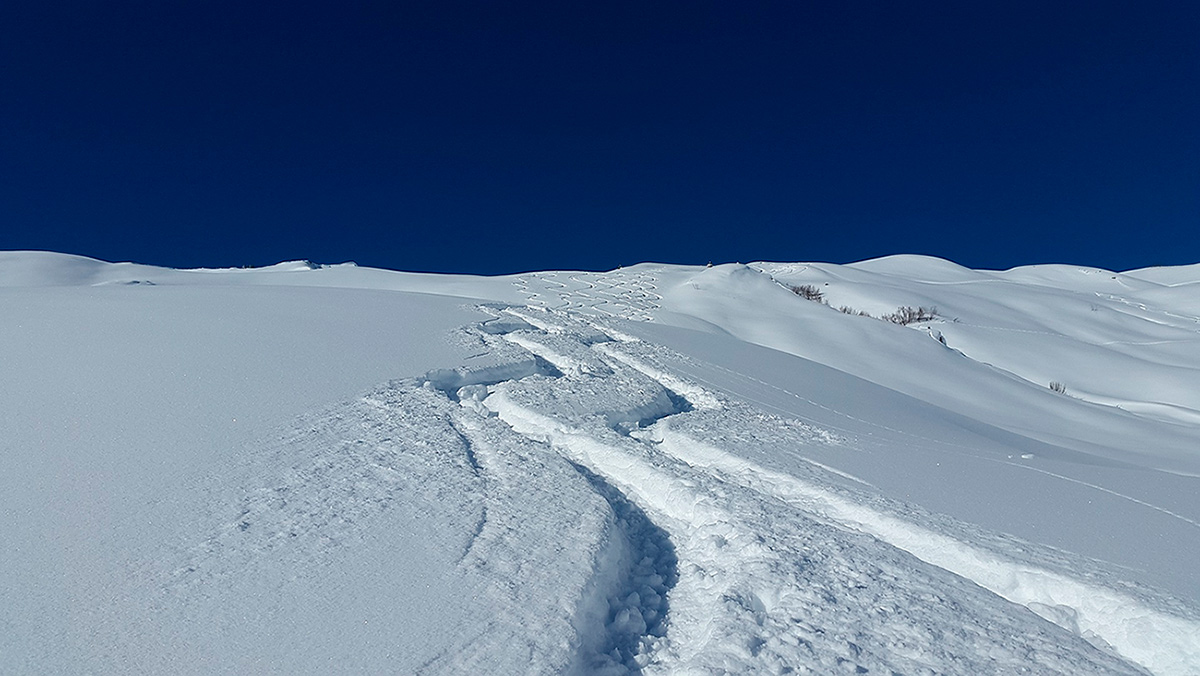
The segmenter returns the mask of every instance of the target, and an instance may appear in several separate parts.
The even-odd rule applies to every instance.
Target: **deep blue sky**
[[[172,266],[258,265],[297,258],[415,270],[495,273],[548,268],[605,269],[641,261],[856,260],[894,253],[927,253],[979,268],[1059,261],[1120,269],[1200,261],[1200,2],[854,2],[447,2],[263,2],[242,0],[59,2],[7,2],[0,10],[0,249],[45,249]]]

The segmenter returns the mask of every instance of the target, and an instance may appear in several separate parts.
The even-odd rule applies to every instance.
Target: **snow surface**
[[[494,278],[419,274],[294,262],[259,269],[173,270],[42,252],[0,252],[0,673],[565,673],[1200,674],[1200,266],[1116,272],[1062,265],[979,272],[927,257],[897,256],[848,265],[782,262],[696,267],[645,264],[604,273],[548,271]],[[937,307],[937,319],[906,326],[838,311],[841,305],[881,317],[901,306]],[[829,304],[804,300],[789,287],[815,285]]]

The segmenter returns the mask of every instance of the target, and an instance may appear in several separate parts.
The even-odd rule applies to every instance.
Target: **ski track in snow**
[[[1144,303],[1130,300],[1116,295],[1098,293],[1094,294],[1100,298],[1135,308],[1143,313],[1128,313],[1137,318],[1182,329],[1177,323],[1158,321],[1144,315],[1151,313],[1160,314],[1173,319],[1177,319],[1192,323],[1200,324],[1200,317],[1176,313],[1158,308],[1153,308]],[[1190,330],[1200,333],[1200,328]]]
[[[649,321],[660,307],[661,296],[657,292],[657,278],[652,272],[618,270],[604,273],[582,272],[538,272],[518,277],[515,282],[519,292],[527,296],[529,306],[563,310],[574,310],[581,313],[635,320]]]

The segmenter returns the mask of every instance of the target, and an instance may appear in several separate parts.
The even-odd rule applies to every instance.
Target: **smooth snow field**
[[[902,674],[1200,674],[1200,265],[1118,272],[1054,265],[981,272],[929,257],[897,256],[851,264],[759,263],[697,267],[645,264],[603,273],[550,271],[502,277],[436,275],[300,262],[255,269],[175,270],[41,252],[0,252],[0,674]],[[906,325],[879,319],[907,306],[933,313]]]

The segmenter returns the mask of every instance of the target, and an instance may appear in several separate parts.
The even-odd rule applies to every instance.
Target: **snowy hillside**
[[[976,272],[939,259],[899,255],[850,265],[761,263],[695,267],[643,264],[606,273],[540,272],[490,279],[287,262],[262,269],[174,270],[40,252],[0,253],[0,673],[833,674],[1200,674],[1200,266],[1115,272],[1063,265]],[[936,309],[934,318],[904,325],[879,319],[904,307]]]

